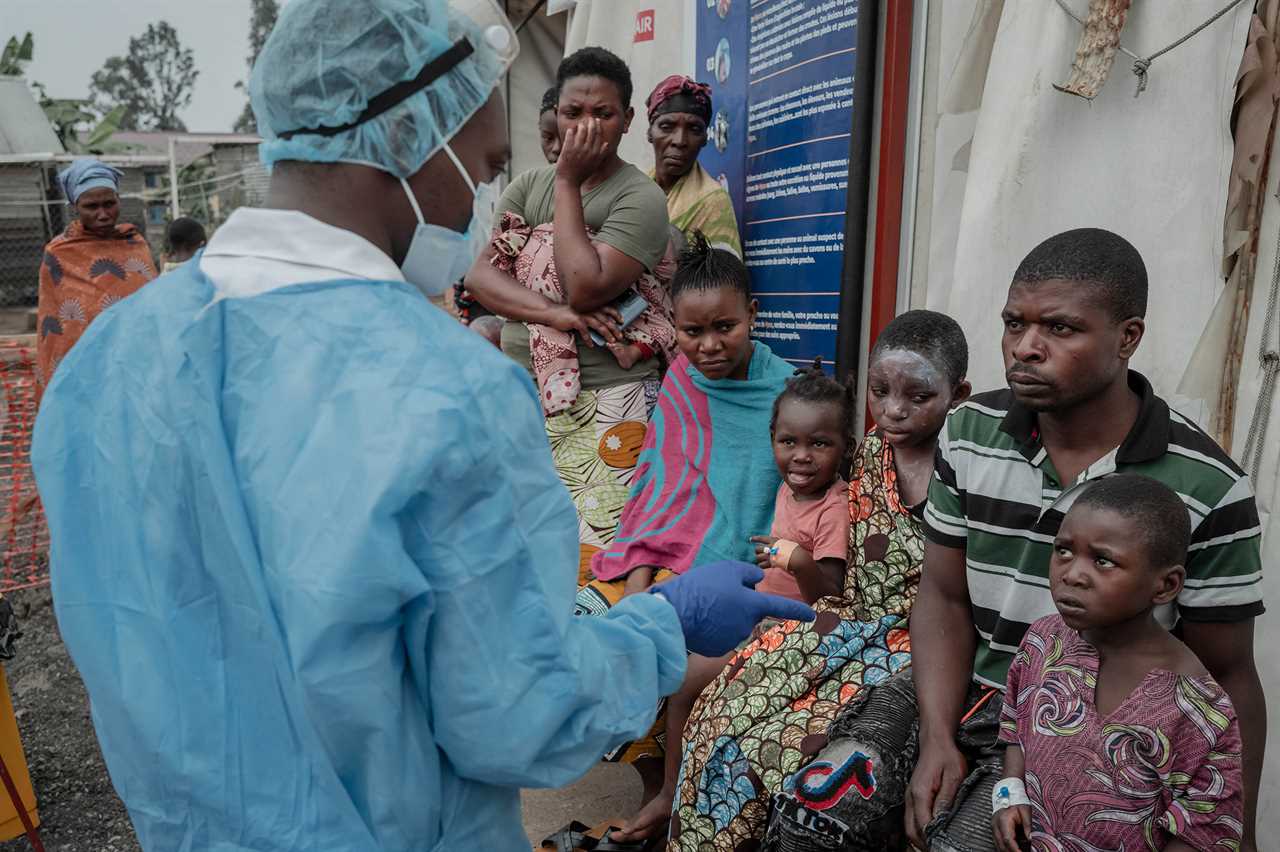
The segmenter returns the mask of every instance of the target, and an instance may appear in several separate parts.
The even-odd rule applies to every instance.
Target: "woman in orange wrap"
[[[118,189],[121,172],[92,158],[79,159],[57,176],[62,189],[77,215],[64,232],[46,245],[40,270],[37,337],[37,402],[59,364],[99,313],[156,277],[156,266],[145,238],[133,224],[118,224],[120,208]]]

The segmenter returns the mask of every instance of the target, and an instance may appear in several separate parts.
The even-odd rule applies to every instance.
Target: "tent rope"
[[[1274,259],[1271,284],[1258,353],[1262,371],[1262,382],[1255,405],[1241,462],[1254,482],[1258,480],[1275,389],[1280,372],[1280,338],[1272,343],[1273,333],[1277,329],[1276,319],[1277,307],[1280,302],[1280,230],[1278,230],[1276,255]],[[1276,196],[1280,200],[1280,191]]]
[[[1208,19],[1180,38],[1145,58],[1128,49],[1122,44],[1118,44],[1118,50],[1134,60],[1133,71],[1138,79],[1134,98],[1138,97],[1147,88],[1149,68],[1154,60],[1185,43],[1243,2],[1245,0],[1233,0]],[[1086,21],[1069,8],[1064,0],[1055,0],[1061,9],[1083,27],[1087,26]]]

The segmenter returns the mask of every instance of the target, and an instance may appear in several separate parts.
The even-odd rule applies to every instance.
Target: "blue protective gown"
[[[44,399],[34,438],[33,463],[51,528],[54,601],[64,640],[87,685],[104,757],[145,850],[216,852],[298,850],[529,850],[521,825],[518,786],[560,786],[583,774],[609,747],[648,729],[659,697],[677,689],[686,654],[676,613],[654,595],[631,596],[602,619],[571,617],[578,556],[575,512],[554,471],[534,389],[523,369],[400,282],[343,281],[295,285],[249,299],[215,300],[212,284],[193,261],[100,316],[61,365]]]

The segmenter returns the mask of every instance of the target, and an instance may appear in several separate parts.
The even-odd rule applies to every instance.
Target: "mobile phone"
[[[634,322],[644,311],[648,307],[648,303],[636,290],[629,290],[618,300],[611,305],[620,313],[622,320],[622,328],[624,329]],[[589,334],[592,341],[595,345],[603,347],[607,342],[593,329]]]

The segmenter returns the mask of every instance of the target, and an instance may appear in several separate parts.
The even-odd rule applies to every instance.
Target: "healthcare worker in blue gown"
[[[749,590],[759,570],[739,564],[703,565],[653,595],[632,595],[602,618],[571,617],[578,558],[575,511],[553,468],[535,391],[524,371],[426,300],[459,279],[484,242],[494,180],[509,157],[504,109],[495,89],[515,52],[515,35],[492,0],[291,0],[252,71],[251,97],[272,179],[265,208],[236,210],[195,259],[102,314],[63,363],[43,400],[32,456],[51,531],[54,602],[63,637],[85,681],[109,772],[147,852],[322,850],[526,850],[517,788],[570,783],[615,744],[646,731],[660,699],[682,682],[686,650],[722,654],[765,615],[812,617],[806,608]]]

